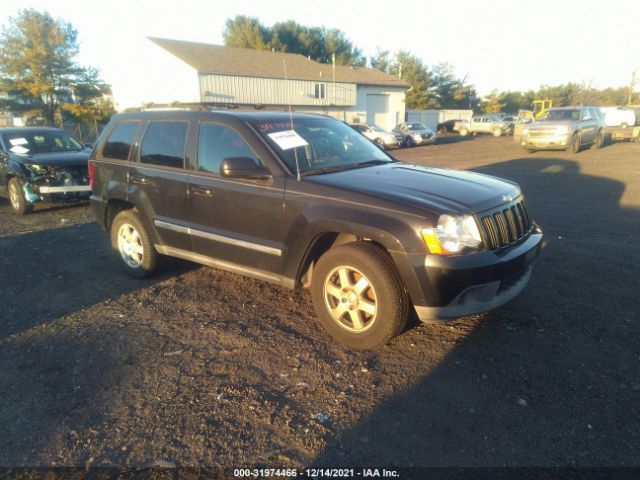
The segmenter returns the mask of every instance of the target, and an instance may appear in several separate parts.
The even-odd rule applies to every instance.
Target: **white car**
[[[386,131],[374,124],[350,124],[351,127],[360,132],[375,143],[384,150],[384,149],[401,146],[403,142],[403,136]]]
[[[604,114],[606,126],[615,127],[621,127],[625,128],[630,126],[634,126],[636,122],[636,118],[634,110],[626,107],[600,107],[601,112]]]

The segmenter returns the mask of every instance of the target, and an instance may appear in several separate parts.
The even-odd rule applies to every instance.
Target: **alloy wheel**
[[[144,249],[140,235],[136,228],[126,222],[119,227],[117,238],[117,243],[119,252],[126,265],[132,268],[138,268],[142,265],[143,259]]]
[[[329,272],[325,279],[323,292],[326,305],[334,321],[341,327],[351,332],[361,333],[372,327],[376,320],[377,312],[377,297],[373,286],[367,277],[360,271],[350,266],[338,266]]]
[[[9,187],[9,195],[12,206],[17,211],[20,207],[20,193],[17,189],[15,183],[11,183]]]

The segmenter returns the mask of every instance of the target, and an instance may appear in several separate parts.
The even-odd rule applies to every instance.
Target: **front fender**
[[[414,223],[400,215],[369,209],[352,209],[347,206],[319,205],[308,209],[296,218],[286,236],[286,245],[290,246],[287,251],[284,267],[284,276],[299,281],[307,265],[317,242],[328,234],[349,234],[375,242],[383,246],[392,258],[404,283],[413,299],[422,295],[417,277],[407,252],[422,252],[426,249],[419,233],[419,225],[425,222]]]

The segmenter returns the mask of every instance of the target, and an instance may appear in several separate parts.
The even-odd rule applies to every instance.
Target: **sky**
[[[153,83],[144,75],[145,65],[159,49],[146,38],[151,36],[218,44],[223,44],[222,34],[226,20],[240,14],[254,16],[267,25],[291,19],[307,26],[322,26],[341,29],[367,57],[374,55],[378,48],[395,52],[402,49],[411,51],[428,65],[449,62],[460,77],[466,76],[482,96],[493,90],[524,90],[570,82],[586,82],[597,88],[627,86],[633,70],[640,70],[640,11],[637,0],[615,0],[611,2],[588,0],[510,0],[400,1],[324,0],[320,2],[277,0],[197,1],[135,0],[98,2],[87,0],[4,0],[0,21],[3,26],[24,7],[43,10],[72,23],[79,32],[81,51],[78,59],[81,64],[98,67],[105,82],[112,85],[115,100],[121,108],[140,104],[135,92],[144,86],[153,97]]]

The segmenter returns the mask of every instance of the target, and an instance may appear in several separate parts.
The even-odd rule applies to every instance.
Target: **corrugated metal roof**
[[[209,73],[256,77],[279,78],[285,78],[284,69],[284,62],[286,62],[287,77],[293,79],[333,81],[332,65],[317,62],[299,54],[265,51],[167,39],[148,37],[151,41],[186,63],[201,73]],[[380,85],[404,87],[409,87],[408,83],[394,76],[371,68],[336,65],[335,78],[336,82],[342,82],[371,85]]]

